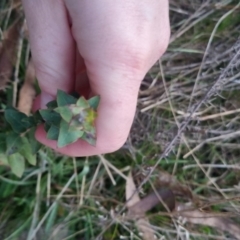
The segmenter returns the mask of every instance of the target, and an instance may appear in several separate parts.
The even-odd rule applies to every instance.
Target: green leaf
[[[5,109],[4,115],[6,120],[11,126],[13,130],[17,133],[21,133],[25,132],[28,128],[31,128],[34,124],[33,119],[28,117],[27,115],[11,107]]]
[[[57,95],[57,103],[58,107],[59,107],[71,104],[75,104],[77,101],[77,99],[61,90],[58,90]]]
[[[27,128],[30,128],[34,126],[35,126],[35,120],[33,116],[29,116],[26,118],[22,119],[22,121],[24,124],[28,124],[30,126]]]
[[[75,116],[81,113],[83,113],[84,109],[83,111],[83,108],[75,105],[71,105],[70,107],[71,111],[73,114]]]
[[[21,148],[23,144],[21,137],[17,133],[13,132],[10,132],[7,136],[6,140],[7,146],[7,155],[9,155],[13,154],[17,152],[19,152],[19,151]]]
[[[20,153],[15,153],[9,156],[8,157],[8,161],[12,171],[16,176],[21,177],[23,174],[25,167],[25,161],[23,157]]]
[[[77,141],[83,134],[85,132],[77,130],[75,131],[70,130],[69,127],[68,123],[63,120],[62,119],[60,126],[60,130],[58,140],[58,147],[63,147],[67,145]]]
[[[46,105],[48,109],[53,109],[57,107],[57,102],[58,101],[54,100],[52,101],[51,101],[48,103]]]
[[[78,180],[81,181],[84,175],[85,177],[90,171],[89,165],[88,162],[85,162],[83,169],[78,175]]]
[[[44,129],[47,133],[48,132],[51,126],[51,125],[46,122],[45,121],[44,128]],[[52,126],[53,126],[53,125],[52,124]]]
[[[46,224],[46,225],[45,229],[46,233],[51,233],[49,232],[53,231],[53,227],[55,223],[58,211],[58,206],[59,208],[58,201],[53,207],[53,208],[47,219]]]
[[[71,120],[73,116],[73,115],[69,107],[67,106],[61,106],[63,107],[59,107],[53,110],[55,111],[61,115],[61,116],[65,121],[69,123]]]
[[[36,111],[33,115],[34,120],[35,124],[34,123],[35,126],[43,122],[42,116],[41,115],[39,111],[40,110]]]
[[[87,100],[83,97],[80,97],[77,101],[76,106],[84,109],[85,108],[89,108],[89,104]]]
[[[96,146],[96,138],[92,135],[87,133],[83,133],[85,134],[80,138],[82,139],[89,143],[91,145]]]
[[[5,154],[6,150],[6,133],[0,133],[0,154],[3,153]]]
[[[52,110],[48,109],[43,109],[38,111],[40,112],[40,113],[44,121],[51,125],[54,125],[58,127],[61,121],[61,117],[60,114]]]
[[[52,125],[47,132],[47,138],[53,140],[57,140],[59,135],[59,128],[53,125]]]
[[[97,110],[98,107],[100,102],[100,96],[95,96],[91,98],[88,100],[89,105],[95,110]]]
[[[19,152],[22,156],[26,158],[28,162],[32,165],[36,165],[36,155],[31,153],[33,152],[32,151],[31,146],[27,138],[26,137],[22,137],[22,140],[23,144]]]
[[[32,127],[30,131],[29,131],[27,135],[30,143],[32,144],[30,144],[31,148],[31,153],[34,155],[38,152],[42,145],[42,144],[37,141],[35,137],[35,135],[36,127],[33,128]]]

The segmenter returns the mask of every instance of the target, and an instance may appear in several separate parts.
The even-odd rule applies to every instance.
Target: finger
[[[105,4],[89,3],[89,1],[65,1],[72,18],[73,30],[73,34],[86,66],[91,88],[94,94],[98,94],[101,98],[96,125],[97,129],[97,142],[96,147],[91,146],[82,140],[61,149],[57,149],[56,142],[45,139],[45,132],[39,130],[39,138],[43,143],[48,145],[62,153],[73,156],[86,156],[115,151],[123,145],[129,133],[134,117],[139,87],[142,79],[147,71],[151,66],[165,50],[168,42],[169,35],[168,12],[166,1],[163,8],[156,2],[159,8],[156,13],[154,10],[149,10],[149,23],[146,24],[142,22],[142,18],[146,15],[144,8],[139,10],[136,3],[133,8],[125,7],[112,2],[109,10]],[[152,36],[159,27],[161,38]],[[130,19],[133,14],[136,16],[140,15],[140,19]],[[151,23],[154,19],[160,23],[156,26]],[[122,6],[124,11],[117,12]],[[163,19],[159,19],[158,15],[162,16]],[[81,15],[77,10],[81,9]]]
[[[50,95],[55,96],[58,88],[68,92],[73,90],[74,86],[74,60],[75,56],[74,41],[71,34],[67,13],[64,4],[61,0],[41,0],[35,1],[23,0],[23,4],[29,30],[31,50],[36,71],[36,75],[41,89],[45,96]]]

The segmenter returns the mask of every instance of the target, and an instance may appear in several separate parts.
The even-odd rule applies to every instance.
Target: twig
[[[102,155],[98,155],[106,170],[111,180],[113,185],[116,185],[116,183],[114,179],[110,170],[109,169],[106,161],[107,161]]]
[[[23,43],[23,24],[22,24],[20,32],[20,35],[18,45],[17,55],[15,69],[14,73],[13,90],[13,100],[12,104],[15,108],[16,105],[17,97],[17,91],[19,80],[18,76],[19,74],[19,70],[21,58]]]
[[[191,28],[196,25],[196,24],[209,16],[214,13],[215,10],[212,10],[208,12],[207,13],[200,17],[196,20],[194,21],[181,31],[171,37],[170,42],[171,44],[174,41],[186,32]]]
[[[125,175],[113,165],[108,161],[107,160],[106,164],[120,176],[124,179],[127,180],[127,176]]]
[[[226,82],[226,77],[232,69],[232,66],[235,66],[240,55],[240,49],[236,49],[238,50],[237,52],[228,64],[226,68],[224,70],[219,77],[206,93],[198,103],[194,104],[190,112],[189,111],[189,115],[185,121],[181,123],[180,128],[179,126],[178,132],[172,140],[164,150],[155,164],[151,169],[146,177],[139,186],[138,190],[142,188],[142,187],[149,179],[152,174],[163,158],[165,158],[172,150],[178,140],[192,119],[193,114],[197,111],[198,111],[202,104],[206,102],[207,100],[218,92]],[[234,45],[233,48],[239,48],[240,44],[238,40]]]
[[[198,121],[204,121],[220,117],[222,117],[237,113],[240,113],[240,108],[238,108],[238,109],[226,111],[224,112],[213,114],[205,116],[199,117],[197,117],[210,109],[206,109],[205,111],[199,112],[193,114],[192,118],[197,120]],[[189,114],[187,113],[185,113],[181,111],[177,111],[175,110],[177,113],[183,115],[183,117],[189,116]]]
[[[76,158],[74,156],[73,158],[73,162],[75,177],[76,175],[75,181],[77,193],[78,199],[79,197],[79,203],[80,201],[80,192],[79,191],[80,187],[79,189],[78,177],[77,166],[76,162]]]
[[[218,229],[222,231],[226,231],[230,233],[232,235],[236,237],[236,239],[239,239],[240,235],[240,231],[239,227],[230,220],[229,219],[221,218],[218,216],[213,216],[213,214],[211,213],[203,212],[196,210],[191,211],[187,211],[186,207],[182,205],[179,205],[177,210],[179,211],[179,216],[183,217],[184,218],[189,222],[193,223],[194,224],[199,224],[213,227]]]
[[[235,131],[237,132],[234,132],[227,134],[211,138],[209,138],[205,140],[199,144],[194,148],[182,157],[185,158],[186,158],[193,153],[199,149],[206,143],[212,142],[213,141],[220,140],[224,139],[224,140],[233,138],[237,136],[240,136],[240,131]]]
[[[240,165],[231,165],[215,164],[202,164],[201,163],[202,167],[219,168],[230,169],[240,170]],[[192,165],[187,165],[183,167],[183,169],[187,169],[196,167],[198,165],[194,164],[190,164]]]
[[[79,205],[80,207],[83,203],[83,199],[85,186],[86,180],[86,174],[84,174],[82,180],[81,189],[80,198]],[[85,161],[85,166],[88,165],[88,156]]]
[[[197,86],[204,63],[207,56],[212,42],[215,34],[219,26],[225,18],[229,16],[231,14],[240,6],[240,1],[237,5],[226,13],[219,19],[212,32],[207,45],[204,55],[202,59],[201,65],[200,65],[198,73],[194,84],[192,92],[191,97],[189,104],[190,107],[191,105],[193,96]]]
[[[227,197],[222,191],[212,178],[209,177],[209,175],[203,167],[199,160],[193,153],[184,135],[184,133],[182,137],[182,138],[185,144],[190,151],[189,152],[193,157],[195,161],[199,167],[209,180],[210,183],[213,184],[213,185],[226,200]],[[168,89],[167,90],[165,78],[162,66],[161,61],[159,61],[160,66],[160,70],[162,74],[163,83],[165,90],[166,93],[168,98],[170,99]],[[172,104],[171,100],[169,100],[170,107],[172,111],[175,121],[179,129],[179,124],[176,117],[175,113],[174,113]],[[175,169],[176,167],[177,161],[174,166]],[[233,206],[234,208],[236,207],[234,206]]]
[[[97,178],[98,173],[102,164],[102,161],[99,161],[99,163],[95,172],[92,181],[91,179],[91,183],[87,194],[88,197],[90,195],[94,184]]]

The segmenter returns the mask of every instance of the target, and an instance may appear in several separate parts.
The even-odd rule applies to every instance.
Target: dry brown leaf
[[[18,110],[28,115],[31,111],[32,106],[36,93],[34,86],[35,78],[35,71],[34,66],[32,60],[30,60],[28,64],[26,73],[24,83],[20,90],[19,97],[18,106]]]
[[[149,194],[138,202],[133,205],[129,208],[129,212],[132,214],[139,215],[143,214],[148,211],[150,210],[157,205],[162,203],[163,206],[169,211],[173,211],[175,207],[175,197],[173,193],[170,189],[166,189],[162,188],[163,189],[160,189],[155,192],[153,190],[153,192]]]
[[[126,195],[127,207],[129,208],[131,207],[140,201],[140,197],[139,197],[137,192],[136,191],[136,187],[134,182],[133,179],[131,172],[130,172],[127,179],[126,184]],[[133,196],[134,191],[135,193]]]
[[[180,205],[175,209],[179,212],[179,216],[183,217],[186,221],[190,223],[203,225],[213,227],[219,229],[219,230],[228,232],[237,239],[240,239],[240,227],[232,222],[231,220],[221,217],[220,217],[215,214],[217,216],[214,216],[214,213],[204,212],[202,212],[198,210],[188,210],[184,205]]]
[[[174,196],[180,196],[191,200],[196,197],[194,196],[193,196],[191,191],[188,186],[185,185],[180,182],[172,175],[167,172],[162,170],[161,168],[156,168],[153,175],[156,176],[152,180],[157,189],[165,188],[170,189],[174,194]],[[145,166],[142,171],[135,172],[134,177],[137,181],[137,184],[139,184],[144,180],[146,176],[146,171],[148,175],[149,170],[150,172],[151,166]]]
[[[2,49],[0,53],[0,90],[5,89],[6,86],[10,79],[12,73],[12,69],[15,64],[16,60],[16,50],[18,43],[18,42],[20,35],[20,30],[23,23],[23,19],[19,17],[3,35],[4,38],[2,44]]]
[[[131,173],[130,171],[128,178],[126,182],[126,197],[127,205],[128,209],[140,201],[140,199],[136,190],[136,187]],[[150,225],[149,221],[145,218],[141,218],[137,220],[136,221],[136,225],[140,232],[142,232],[143,235],[142,236],[143,240],[154,240],[154,232]],[[133,195],[134,191],[136,193]]]
[[[166,187],[170,188],[173,192],[175,196],[180,196],[192,200],[193,196],[191,190],[185,185],[184,185],[178,181],[175,177],[167,172],[160,169],[157,169],[158,178],[156,182],[156,185],[160,187]]]
[[[162,205],[167,212],[173,211],[175,207],[175,195],[172,190],[172,184],[170,184],[170,183],[172,179],[170,180],[169,176],[173,177],[172,176],[168,174],[165,176],[157,169],[154,175],[159,177],[151,180],[154,182],[153,187],[153,191],[145,197],[133,205],[129,208],[129,213],[136,215],[144,215],[145,213],[153,208],[158,205]],[[146,175],[146,171],[149,171],[149,168],[144,167],[139,171],[134,170],[134,174],[133,177],[136,184],[137,185],[143,181]],[[162,176],[164,179],[160,180]]]

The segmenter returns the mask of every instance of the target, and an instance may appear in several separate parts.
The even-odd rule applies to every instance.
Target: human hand
[[[36,131],[37,140],[63,154],[71,156],[87,156],[111,152],[120,148],[125,142],[130,130],[134,117],[139,87],[142,80],[147,72],[151,67],[164,52],[168,44],[169,36],[168,0],[135,0],[121,1],[103,0],[99,1],[95,0],[40,0],[36,1],[22,0],[29,30],[32,54],[37,76],[42,93],[35,101],[35,108],[44,108],[46,103],[54,99],[58,89],[68,92],[76,91],[85,96],[94,95],[100,95],[101,99],[96,123],[97,135],[97,142],[95,148],[82,140],[62,148],[57,148],[57,142],[47,139],[42,125]]]

